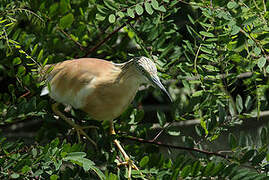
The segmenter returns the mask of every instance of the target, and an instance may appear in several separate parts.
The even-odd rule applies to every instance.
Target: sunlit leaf
[[[234,1],[230,1],[229,3],[228,1],[227,7],[230,9],[236,8],[237,7],[237,3]]]
[[[70,13],[66,15],[60,19],[60,21],[59,26],[64,29],[65,28],[67,28],[71,26],[74,20],[74,15],[71,13]]]
[[[133,18],[135,17],[134,10],[132,8],[128,8],[127,11],[128,16],[131,16],[129,17]]]
[[[156,10],[160,9],[159,8],[159,4],[157,0],[152,0],[151,3],[152,7]]]
[[[109,17],[109,21],[110,23],[114,23],[116,19],[115,15],[114,14],[110,14]]]
[[[135,10],[138,15],[142,15],[144,11],[143,7],[139,4],[138,3],[135,7]]]
[[[236,106],[238,113],[241,113],[243,109],[243,102],[242,97],[238,94],[236,97]]]
[[[199,33],[204,36],[207,37],[214,37],[214,34],[213,34],[209,32],[204,31],[200,31]]]
[[[13,65],[17,65],[21,64],[22,61],[21,60],[19,57],[17,57],[13,59],[12,63]]]
[[[266,62],[266,58],[262,56],[262,57],[259,58],[257,64],[259,68],[263,68],[265,66]]]
[[[148,14],[152,15],[153,14],[153,10],[150,3],[146,1],[145,4],[145,9]]]
[[[141,166],[139,167],[145,167],[147,165],[149,161],[149,157],[148,156],[144,156],[140,161],[139,165]]]

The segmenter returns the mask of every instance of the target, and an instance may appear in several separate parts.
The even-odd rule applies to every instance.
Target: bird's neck
[[[133,61],[132,60],[122,64],[118,64],[120,67],[121,71],[118,77],[119,78],[118,80],[122,83],[126,83],[124,82],[136,84],[138,86],[143,83],[145,83],[145,79],[142,75],[136,68]]]

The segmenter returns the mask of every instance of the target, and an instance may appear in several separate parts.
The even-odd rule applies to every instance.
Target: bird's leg
[[[139,171],[138,167],[136,166],[127,154],[123,148],[120,144],[120,142],[116,139],[113,140],[114,143],[117,147],[123,156],[125,160],[125,162],[119,163],[118,166],[123,165],[128,165],[128,179],[131,179],[131,172],[132,168],[138,171]],[[111,135],[115,135],[116,134],[114,128],[113,121],[111,121],[110,124],[110,133]],[[140,175],[143,176],[143,175],[140,171]]]
[[[86,137],[95,147],[97,147],[96,143],[85,133],[83,129],[92,128],[98,128],[95,126],[88,126],[82,127],[74,123],[70,118],[66,117],[63,113],[58,110],[58,107],[59,103],[56,103],[52,105],[52,109],[54,113],[64,120],[71,126],[76,130],[78,138],[79,143],[80,141],[80,135],[82,135]]]

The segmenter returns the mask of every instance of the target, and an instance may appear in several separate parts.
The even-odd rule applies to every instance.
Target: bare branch
[[[179,146],[174,145],[164,144],[164,143],[151,140],[148,140],[140,138],[129,136],[121,136],[124,138],[129,140],[134,141],[141,143],[153,144],[159,146],[170,148],[181,150],[190,151],[192,151],[205,154],[211,156],[216,156],[221,157],[228,160],[229,159],[231,159],[232,158],[227,155],[224,155],[219,153],[206,151],[205,150],[201,150],[196,148],[191,148]]]

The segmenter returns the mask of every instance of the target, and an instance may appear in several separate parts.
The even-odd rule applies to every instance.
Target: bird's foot
[[[130,156],[125,157],[125,160],[126,161],[117,163],[118,168],[119,166],[123,166],[123,165],[128,167],[128,179],[131,179],[132,169],[133,169],[139,172],[141,176],[142,179],[146,179],[142,173],[139,169],[129,157]]]
[[[73,127],[76,132],[78,137],[78,141],[81,142],[80,135],[84,136],[88,140],[93,144],[95,148],[97,148],[97,144],[88,136],[84,130],[85,129],[89,129],[96,128],[96,129],[99,127],[95,126],[83,126],[83,127],[76,124],[73,126]]]

